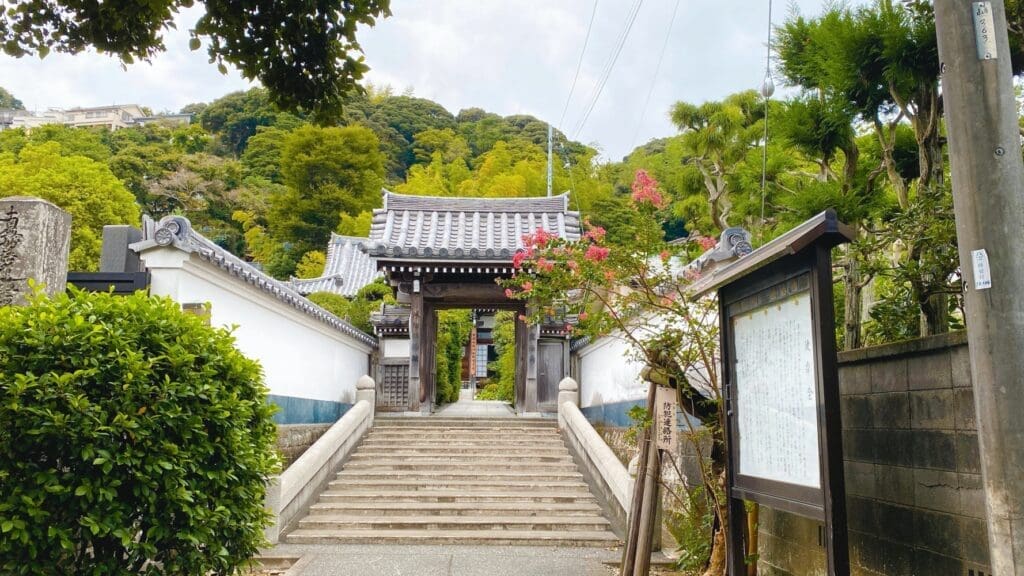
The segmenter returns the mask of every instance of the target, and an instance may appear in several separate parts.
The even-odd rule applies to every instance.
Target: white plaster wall
[[[159,248],[146,251],[142,257],[150,271],[152,280],[150,290],[152,294],[167,296],[180,303],[211,303],[211,325],[226,327],[235,326],[234,334],[239,351],[261,363],[270,393],[285,396],[350,403],[355,403],[355,382],[361,376],[369,373],[371,347],[291,307],[270,295],[205,261],[174,248]]]
[[[621,338],[609,336],[597,340],[586,346],[578,352],[580,382],[580,407],[587,407],[632,400],[646,399],[646,386],[640,375],[644,364],[631,357],[629,343]]]
[[[383,357],[388,358],[406,358],[410,356],[410,340],[407,338],[385,338],[380,340],[380,344]]]

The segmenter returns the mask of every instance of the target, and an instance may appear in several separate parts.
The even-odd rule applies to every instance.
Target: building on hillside
[[[24,110],[11,111],[10,122],[0,123],[0,129],[11,128],[23,128],[30,130],[47,124],[61,124],[71,127],[98,127],[114,130],[153,123],[191,124],[192,114],[175,114],[155,115],[149,114],[136,104],[127,104],[96,107],[63,109],[51,108],[43,112],[35,112]]]
[[[306,295],[318,292],[328,292],[351,298],[355,296],[359,290],[375,281],[381,274],[377,270],[375,261],[362,248],[369,239],[342,235],[332,233],[327,249],[324,271],[320,277],[308,279],[292,278],[288,283],[290,287],[301,294]]]

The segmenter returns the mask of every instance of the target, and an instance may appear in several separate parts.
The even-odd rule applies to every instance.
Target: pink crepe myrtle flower
[[[604,260],[608,257],[610,250],[607,248],[596,245],[592,245],[588,247],[584,257],[588,260],[595,262],[599,262]]]
[[[537,260],[536,265],[539,270],[545,272],[551,272],[554,268],[554,263],[550,261],[543,257],[542,257]]]
[[[585,321],[588,319],[589,315],[588,313],[584,311],[579,313],[578,317],[580,321]]]
[[[504,292],[506,297],[512,300],[515,296],[515,294],[513,290],[509,288],[506,288]]]
[[[533,289],[533,285],[531,281],[525,281],[522,285],[522,289],[525,294],[525,292],[529,292]]]
[[[586,232],[584,234],[584,238],[600,243],[604,238],[606,234],[606,230],[603,227],[597,226],[591,228]]]
[[[523,261],[527,258],[527,254],[525,250],[520,250],[515,253],[512,261],[513,267],[518,269],[522,267]]]
[[[632,199],[637,205],[648,203],[659,209],[663,208],[668,204],[658,189],[658,182],[645,171],[641,169],[636,172],[634,180],[632,184]]]
[[[670,256],[670,252],[668,250],[664,250],[659,254],[660,258],[663,262],[667,262],[669,260]]]

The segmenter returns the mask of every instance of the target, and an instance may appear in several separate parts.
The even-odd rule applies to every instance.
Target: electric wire
[[[643,0],[636,0],[627,17],[627,23],[617,40],[616,46],[602,71],[598,83],[592,92],[587,104],[584,108],[584,113],[575,126],[573,132],[573,139],[577,138],[588,120],[598,101],[620,55],[643,3]]]
[[[558,130],[562,131],[562,125],[577,84],[593,27],[599,0],[595,0],[593,6],[585,38],[570,89],[558,123]]]
[[[634,148],[652,96],[656,85],[660,70],[670,39],[680,0],[676,0],[668,26],[668,27],[651,81],[651,84],[643,105],[640,117],[637,123],[629,148],[632,152]]]

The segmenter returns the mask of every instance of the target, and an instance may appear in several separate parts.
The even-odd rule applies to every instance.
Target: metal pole
[[[552,152],[553,129],[551,124],[549,122],[548,131],[547,166],[547,195],[548,197],[552,196],[553,175]]]
[[[1003,1],[935,0],[934,5],[949,148],[960,261],[965,287],[966,320],[977,418],[982,474],[986,497],[989,545],[993,575],[1024,576],[1024,367],[1024,264],[1016,240],[1024,226],[1024,174]]]

